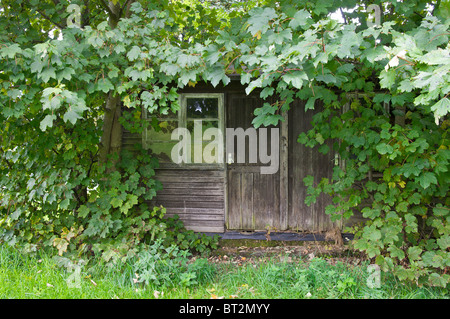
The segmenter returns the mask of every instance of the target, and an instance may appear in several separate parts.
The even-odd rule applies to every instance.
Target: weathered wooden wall
[[[167,210],[167,216],[173,216],[176,214],[184,221],[184,225],[189,229],[200,232],[224,232],[225,200],[225,172],[218,170],[195,170],[157,169],[156,179],[162,182],[163,191],[158,192],[156,199],[150,203],[156,206],[163,205]]]
[[[225,170],[211,169],[185,169],[170,167],[163,167],[155,170],[156,174],[155,179],[162,183],[163,189],[157,192],[156,198],[148,203],[152,206],[162,206],[166,208],[168,218],[177,214],[183,222],[186,228],[199,232],[225,232]],[[123,135],[123,148],[132,149],[133,145],[142,143],[142,137],[138,134],[134,134],[124,130]]]
[[[308,175],[314,175],[316,181],[331,176],[334,163],[334,152],[323,156],[316,148],[312,149],[296,142],[300,132],[307,132],[311,127],[311,121],[314,111],[304,111],[305,102],[294,101],[287,115],[288,121],[280,126],[280,168],[276,174],[261,174],[260,167],[261,163],[249,164],[232,163],[220,168],[178,168],[166,166],[156,170],[156,178],[162,182],[163,188],[149,205],[162,205],[167,208],[168,216],[179,215],[188,229],[201,232],[222,232],[227,229],[246,230],[263,230],[269,226],[278,230],[306,231],[310,232],[325,231],[334,227],[324,209],[332,200],[323,195],[316,203],[308,207],[304,202],[307,193],[302,179]],[[257,94],[247,96],[238,82],[233,82],[227,87],[198,86],[194,88],[187,88],[183,93],[224,93],[225,127],[241,127],[245,129],[251,126],[251,122],[254,117],[253,111],[264,103]],[[123,146],[126,148],[142,141],[142,136],[123,131]],[[225,158],[228,153],[225,148]]]

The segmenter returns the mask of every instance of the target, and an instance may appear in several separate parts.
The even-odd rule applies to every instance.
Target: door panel
[[[268,226],[280,228],[280,179],[279,170],[273,174],[261,174],[260,169],[261,166],[267,166],[270,164],[261,164],[258,152],[257,163],[249,163],[249,138],[246,138],[245,149],[246,154],[245,159],[245,163],[238,163],[236,155],[232,159],[233,163],[227,163],[227,176],[228,204],[227,229],[254,230],[264,230]],[[243,95],[231,95],[227,101],[226,116],[226,128],[241,128],[245,130],[248,128],[253,127],[251,123],[254,117],[253,113],[256,108],[262,106],[263,102],[260,98]],[[268,126],[267,131],[268,154],[271,154],[270,141],[271,141],[270,128]],[[226,151],[226,158],[229,159],[229,152],[236,154],[238,150],[237,143],[235,139],[234,148],[234,152],[228,149]],[[257,130],[258,144],[260,135]],[[257,149],[259,153],[259,144]]]

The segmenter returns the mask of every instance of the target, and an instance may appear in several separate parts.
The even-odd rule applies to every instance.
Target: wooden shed
[[[335,155],[332,151],[325,155],[321,154],[316,148],[312,149],[297,142],[298,134],[310,130],[312,117],[315,111],[311,110],[305,111],[305,101],[296,100],[291,105],[291,110],[284,115],[286,120],[277,127],[278,131],[266,130],[263,136],[247,136],[245,143],[245,162],[237,160],[238,143],[234,143],[234,150],[224,142],[223,161],[211,163],[195,160],[195,154],[189,154],[192,163],[174,163],[171,152],[179,141],[172,139],[171,132],[178,127],[185,127],[192,133],[193,147],[205,147],[208,142],[192,132],[198,120],[202,120],[203,127],[201,132],[205,132],[205,128],[218,128],[225,132],[229,129],[238,128],[245,130],[252,127],[255,109],[262,106],[264,102],[257,92],[247,95],[243,86],[236,80],[225,86],[215,87],[199,83],[194,87],[188,87],[180,91],[180,111],[176,114],[169,115],[158,118],[162,130],[156,131],[150,127],[142,136],[125,131],[122,136],[124,147],[140,142],[152,153],[160,159],[160,165],[155,177],[162,182],[163,188],[150,204],[164,206],[169,216],[178,215],[187,228],[199,232],[225,232],[229,230],[250,231],[264,230],[314,232],[327,231],[336,226],[325,213],[325,207],[330,204],[331,199],[323,195],[313,205],[307,206],[304,202],[307,192],[302,178],[312,174],[318,180],[323,177],[330,177],[335,163]],[[275,173],[261,174],[261,168],[268,165],[266,160],[249,156],[254,149],[256,141],[261,139],[271,141],[272,132],[278,132],[278,147],[268,146],[267,155],[272,151],[278,152],[279,166]]]

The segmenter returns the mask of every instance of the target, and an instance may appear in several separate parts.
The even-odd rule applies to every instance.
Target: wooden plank
[[[168,208],[168,213],[175,213],[179,212],[181,214],[190,214],[209,215],[223,215],[224,211],[224,208],[200,208],[180,207],[171,207],[173,208]]]
[[[223,201],[224,199],[224,195],[210,195],[212,196],[204,195],[205,196],[200,195],[192,196],[194,195],[176,194],[167,194],[159,193],[156,198],[157,200],[162,202],[167,201],[173,201],[171,200],[177,201],[190,202],[188,203],[195,202],[212,202]]]
[[[166,177],[176,176],[177,177],[224,177],[224,170],[188,170],[184,169],[180,170],[168,169],[156,169],[155,171],[157,176]]]
[[[193,201],[189,201],[171,200],[165,201],[157,199],[150,201],[150,205],[157,206],[158,206],[162,205],[163,207],[170,208],[204,208],[223,209],[224,205],[223,201],[209,201],[205,202]]]
[[[289,205],[289,188],[288,155],[289,150],[288,145],[289,130],[288,132],[289,123],[288,112],[283,112],[284,122],[281,122],[280,143],[279,167],[280,183],[280,202],[279,211],[280,217],[279,226],[280,230],[288,230],[288,223],[289,213],[288,209]]]
[[[242,224],[241,221],[242,221],[241,217],[242,209],[241,205],[242,201],[241,197],[242,193],[241,182],[241,174],[230,171],[228,174],[229,178],[228,179],[228,203],[227,226],[228,229],[240,229]]]
[[[163,177],[159,176],[155,176],[154,179],[160,181],[160,182],[171,183],[178,183],[176,182],[185,183],[210,183],[223,184],[225,179],[224,177],[204,177],[198,176],[194,177],[182,176],[177,177],[177,176],[170,176]]]
[[[244,165],[236,166],[238,165],[232,166],[230,166],[228,170],[231,171],[238,173],[260,173],[261,171],[261,167],[262,166],[254,164],[256,165]]]
[[[202,220],[200,224],[198,220],[186,220],[184,223],[185,226],[194,226],[199,227],[203,226],[203,227],[207,226],[218,227],[222,226],[223,228],[223,221],[219,220]]]
[[[205,233],[209,232],[214,233],[222,233],[225,231],[225,227],[223,226],[211,226],[187,225],[189,226],[185,226],[187,230],[191,230],[195,232],[200,232]]]
[[[164,190],[171,189],[186,189],[190,188],[198,190],[210,189],[215,190],[223,190],[225,189],[225,185],[221,183],[211,182],[170,182],[163,180],[161,182]]]
[[[201,196],[211,196],[224,197],[224,190],[222,189],[216,188],[218,189],[208,188],[199,189],[197,188],[162,188],[164,189],[156,193],[159,198],[162,195],[175,195],[177,196],[181,195],[186,196],[191,196],[195,198],[198,198],[199,194]]]
[[[164,216],[170,217],[174,217],[172,216],[178,215],[180,219],[186,222],[187,221],[198,221],[203,224],[203,221],[219,221],[224,222],[223,214],[221,215],[211,214],[213,215],[205,214],[185,214],[174,211],[175,212],[168,213]]]
[[[242,223],[240,228],[246,230],[253,230],[255,225],[254,224],[253,197],[253,194],[255,190],[253,180],[254,173],[248,173],[246,174],[241,174],[242,191],[241,196],[242,205],[241,217]]]

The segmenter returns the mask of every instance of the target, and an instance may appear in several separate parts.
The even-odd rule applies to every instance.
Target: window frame
[[[178,128],[186,128],[188,121],[198,120],[207,121],[218,121],[218,127],[222,133],[223,157],[221,163],[184,163],[164,162],[159,165],[162,168],[173,168],[196,169],[225,169],[225,131],[224,127],[225,123],[224,112],[224,93],[179,93],[179,102],[180,108],[177,113],[177,117],[170,118],[169,120],[178,120]],[[217,98],[218,102],[218,118],[187,118],[187,98]],[[148,127],[143,131],[142,141],[144,148],[148,150],[148,146],[151,141],[148,136],[147,131]],[[147,112],[144,108],[143,113],[145,120],[149,120]]]

